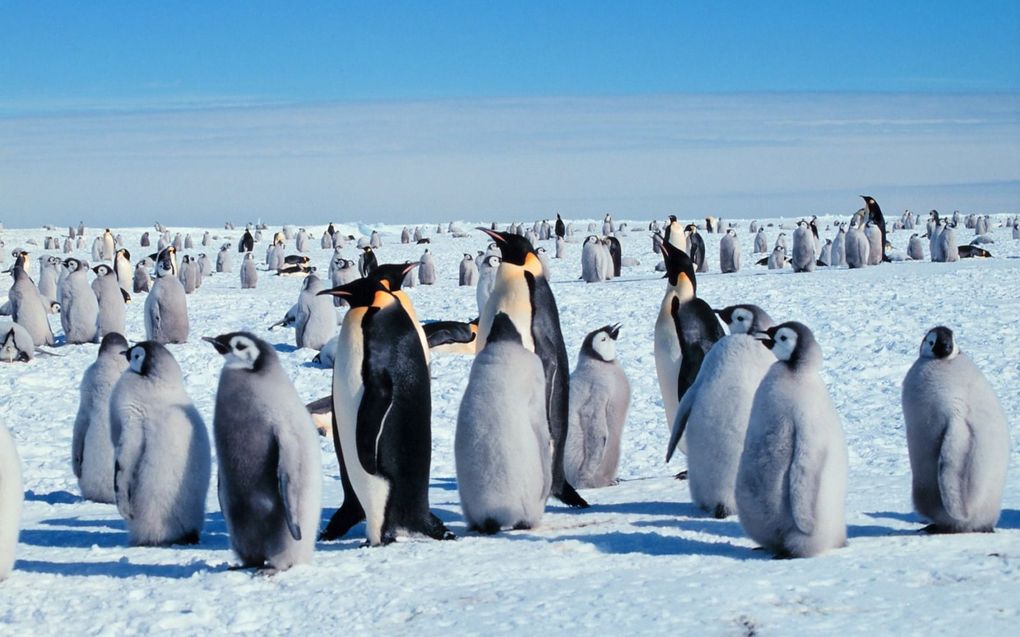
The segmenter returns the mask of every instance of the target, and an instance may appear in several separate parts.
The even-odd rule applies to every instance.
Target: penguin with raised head
[[[211,451],[206,426],[184,388],[181,369],[171,353],[162,344],[146,340],[125,351],[129,365],[113,388],[110,398],[111,427],[115,450],[114,488],[118,510],[125,520],[131,545],[197,544],[204,522],[205,503],[211,472]]]
[[[144,310],[144,321],[147,340],[163,344],[172,343],[183,343],[187,341],[189,330],[189,322],[185,289],[178,279],[174,247],[166,248],[155,257],[156,280],[146,299]]]
[[[96,296],[89,284],[87,277],[88,264],[74,258],[69,258],[63,262],[69,273],[61,288],[61,298],[59,299],[61,307],[61,321],[67,344],[77,344],[98,342],[98,328],[99,306]]]
[[[502,260],[496,274],[496,282],[480,317],[478,335],[479,352],[484,346],[494,318],[500,312],[507,314],[520,334],[525,348],[536,353],[542,361],[546,384],[546,406],[551,437],[554,447],[552,494],[568,506],[586,507],[587,503],[565,479],[563,464],[563,454],[568,428],[569,393],[569,370],[565,346],[561,330],[557,305],[543,268],[532,246],[522,237],[509,233],[477,228],[490,236],[501,250]]]
[[[720,269],[722,273],[733,273],[739,271],[740,267],[740,252],[736,237],[736,232],[732,229],[727,229],[725,235],[721,238],[719,255],[720,263]]]
[[[92,290],[97,300],[98,305],[97,326],[99,339],[110,333],[124,334],[125,330],[125,318],[126,314],[125,293],[117,282],[115,272],[107,264],[101,264],[92,269],[97,274],[91,285]]]
[[[124,353],[130,346],[120,333],[112,332],[104,335],[95,361],[84,372],[79,388],[80,399],[73,430],[71,455],[73,473],[77,479],[82,497],[88,500],[104,503],[115,503],[114,480],[114,445],[111,433],[110,398],[114,386],[128,366]]]
[[[244,567],[266,568],[279,571],[311,561],[320,518],[322,478],[318,437],[311,417],[281,365],[273,346],[247,332],[235,332],[211,338],[205,337],[225,359],[217,390],[213,426],[218,466],[218,494],[232,548]]]
[[[415,267],[419,267],[419,263],[406,263],[404,264],[382,264],[377,267],[370,276],[380,282],[400,303],[402,307],[411,319],[420,339],[427,364],[430,362],[430,350],[427,337],[421,323],[418,318],[414,305],[410,297],[402,288],[406,285],[405,280]]]
[[[0,582],[6,579],[14,567],[16,548],[19,534],[21,515],[24,499],[24,493],[20,462],[14,441],[9,431],[4,425],[0,424]]]
[[[665,460],[670,460],[681,437],[686,435],[688,480],[692,500],[695,505],[717,518],[724,518],[736,512],[735,489],[738,468],[755,392],[776,357],[753,336],[739,331],[717,341],[706,354],[695,380],[681,400],[675,417]],[[752,329],[758,322],[754,306],[732,306],[719,312],[724,321],[729,320],[737,330]]]
[[[686,246],[683,227],[678,221],[676,215],[669,215],[665,227],[663,234],[663,243],[670,243],[675,247],[681,250],[685,250]]]
[[[912,476],[912,494],[915,511],[931,523],[924,530],[931,533],[992,532],[999,517],[1010,454],[1010,442],[1006,415],[990,384],[977,366],[960,349],[952,330],[942,325],[929,330],[922,342],[919,357],[907,373],[902,386],[902,404]]]
[[[255,265],[254,256],[250,251],[244,255],[239,274],[242,289],[256,289],[258,280],[258,273]]]
[[[808,557],[846,544],[845,504],[847,484],[847,449],[839,417],[819,373],[822,360],[821,351],[810,329],[798,322],[787,322],[770,328],[760,337],[777,359],[769,369],[755,393],[736,480],[736,503],[740,524],[750,538],[780,557]]]
[[[523,346],[521,336],[508,316],[500,311],[493,320],[486,345],[477,355],[472,365],[468,384],[459,408],[454,446],[458,489],[465,519],[470,529],[493,534],[504,528],[529,529],[540,523],[551,488],[553,452],[545,406],[545,377],[540,358]]]
[[[370,546],[393,542],[399,531],[417,532],[436,539],[453,539],[452,535],[441,521],[429,511],[428,496],[431,449],[431,402],[428,366],[413,321],[396,297],[374,278],[362,278],[343,286],[324,291],[319,294],[345,296],[351,308],[345,315],[337,341],[333,383],[334,436],[343,479],[357,496],[357,505],[345,518],[356,523],[359,508],[367,522],[366,531]],[[347,531],[335,515],[323,535],[337,537]]]
[[[309,274],[303,282],[297,305],[295,324],[295,335],[297,347],[319,350],[333,337],[337,329],[337,313],[331,298],[318,295],[326,287],[315,274]]]
[[[793,232],[792,268],[794,272],[810,272],[814,271],[816,263],[814,244],[810,230],[806,222],[802,220],[798,222],[797,227]]]
[[[598,488],[616,484],[622,434],[631,399],[631,389],[627,378],[616,357],[616,343],[619,336],[620,324],[602,326],[589,333],[583,341],[576,366],[570,378],[570,411],[564,463],[567,480],[578,488]]]
[[[697,287],[694,265],[686,253],[669,242],[664,242],[662,246],[666,272],[667,286],[654,327],[654,353],[657,375],[668,427],[671,427],[679,401],[677,386],[682,360],[680,340],[674,319],[681,306],[695,298]]]

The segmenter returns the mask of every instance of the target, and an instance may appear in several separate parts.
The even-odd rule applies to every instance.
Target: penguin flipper
[[[972,434],[967,423],[960,418],[951,418],[946,428],[941,444],[938,463],[938,482],[941,501],[947,513],[955,520],[967,520],[969,516],[967,501],[969,494],[967,490],[973,444]]]
[[[279,490],[283,504],[285,517],[288,528],[293,539],[299,542],[302,538],[302,533],[299,522],[300,516],[299,506],[300,502],[300,491],[296,480],[292,479],[292,475],[298,474],[300,470],[301,460],[295,449],[301,448],[296,444],[282,446],[277,438],[274,442],[277,449],[278,462],[277,473]]]
[[[693,396],[695,392],[687,391],[680,402],[673,423],[670,440],[667,447],[666,462],[670,461],[681,438],[686,428],[693,404]]]
[[[809,535],[815,531],[815,515],[819,493],[820,481],[820,470],[825,461],[825,452],[821,449],[813,449],[802,443],[794,433],[792,460],[789,475],[789,499],[794,524],[800,532]]]
[[[472,324],[453,321],[439,321],[434,323],[423,324],[423,329],[426,335],[427,341],[429,348],[433,348],[441,345],[458,343],[470,343],[476,338],[476,334],[472,329]]]
[[[375,476],[378,472],[378,448],[380,439],[385,428],[385,422],[392,404],[393,384],[389,373],[385,370],[380,370],[374,383],[366,384],[363,397],[358,410],[356,433],[358,459],[367,473]]]

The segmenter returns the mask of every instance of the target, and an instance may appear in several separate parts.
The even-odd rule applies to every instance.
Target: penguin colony
[[[318,278],[306,255],[286,255],[287,230],[263,238],[264,227],[246,227],[238,242],[241,288],[257,286],[255,244],[270,241],[265,264],[278,275],[303,275],[298,301],[281,324],[296,327],[296,346],[320,351],[315,360],[333,369],[333,396],[315,402],[314,415],[326,414],[340,470],[344,500],[319,536],[322,470],[314,421],[269,343],[244,330],[203,337],[224,358],[212,428],[218,467],[217,488],[233,551],[243,567],[273,572],[312,561],[316,539],[336,540],[364,520],[368,545],[387,544],[408,533],[446,541],[454,536],[428,506],[431,436],[429,359],[434,351],[474,355],[457,418],[454,448],[458,489],[467,528],[485,534],[538,527],[550,495],[575,508],[589,505],[577,491],[614,485],[632,391],[616,355],[621,325],[599,327],[586,336],[571,374],[541,240],[556,241],[555,258],[565,258],[567,244],[581,242],[581,279],[591,284],[619,278],[626,265],[617,236],[627,231],[608,216],[582,241],[558,214],[555,222],[481,229],[491,240],[486,251],[463,253],[457,284],[476,288],[475,320],[420,322],[403,285],[432,285],[443,275],[427,248],[418,262],[380,265],[375,252],[385,252],[377,231],[360,243],[357,264],[340,253],[348,240],[330,225],[318,245],[332,253],[328,285]],[[778,557],[810,557],[846,544],[847,449],[840,420],[819,373],[824,356],[809,326],[791,320],[777,324],[765,309],[749,303],[715,310],[697,294],[697,274],[708,271],[702,230],[721,234],[719,270],[725,275],[741,270],[737,230],[710,216],[701,227],[670,218],[649,225],[667,282],[654,329],[655,364],[669,434],[664,439],[668,461],[678,449],[685,454],[693,503],[718,519],[735,514],[747,535]],[[193,241],[156,226],[157,251],[132,265],[120,238],[107,229],[92,242],[95,266],[75,257],[39,259],[39,284],[32,280],[28,251],[13,251],[12,287],[0,312],[14,319],[0,324],[0,362],[29,363],[47,347],[100,343],[95,361],[83,375],[69,458],[83,498],[117,506],[133,545],[201,543],[213,451],[206,425],[184,389],[182,370],[166,345],[189,340],[188,296],[199,293],[203,278],[231,272],[232,238],[222,245],[214,263],[204,254],[183,254]],[[992,532],[999,517],[1009,457],[1008,423],[991,386],[948,327],[934,326],[925,336],[901,388],[914,506],[930,533]],[[892,246],[883,212],[872,197],[863,196],[865,207],[823,241],[815,218],[798,221],[789,248],[781,231],[770,253],[765,224],[751,223],[755,253],[768,268],[810,272],[826,267],[864,268],[899,259],[949,261],[989,254],[989,217],[929,214],[926,233],[912,232],[902,254]],[[8,576],[14,563],[22,496],[20,467],[11,434],[0,426],[0,580]],[[145,341],[131,345],[125,337],[125,305],[144,293]],[[296,252],[308,252],[312,236],[303,228],[293,233]],[[893,230],[915,230],[917,220],[909,211],[893,223]],[[976,230],[972,243],[956,245],[962,228]],[[48,316],[59,313],[62,336],[55,338]],[[454,223],[436,234],[471,236]],[[417,244],[431,241],[420,226],[412,234]],[[1020,223],[1010,218],[1013,239],[1020,239]],[[205,232],[201,245],[220,239]],[[400,243],[413,242],[405,227]]]

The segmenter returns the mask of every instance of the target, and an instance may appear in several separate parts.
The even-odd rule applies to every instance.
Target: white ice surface
[[[359,524],[341,543],[319,543],[313,563],[270,578],[227,569],[233,562],[214,488],[209,491],[207,525],[197,548],[131,548],[115,507],[81,501],[70,467],[69,451],[80,375],[96,354],[96,345],[67,346],[25,365],[0,365],[0,421],[12,430],[20,454],[27,493],[16,570],[0,587],[0,635],[254,634],[481,634],[504,633],[764,635],[819,634],[1010,634],[1020,625],[1020,483],[1017,444],[1020,431],[1019,245],[1006,228],[994,227],[993,259],[944,264],[904,262],[858,270],[826,269],[806,275],[754,266],[746,220],[736,223],[745,267],[737,274],[719,275],[717,235],[704,235],[712,272],[698,276],[699,294],[714,307],[743,302],[759,303],[778,320],[800,319],[812,328],[825,354],[824,377],[843,421],[850,450],[849,546],[810,560],[774,561],[752,547],[735,518],[712,520],[692,506],[686,485],[670,477],[684,466],[682,456],[668,467],[663,461],[668,434],[655,374],[651,334],[664,286],[644,221],[634,221],[622,241],[624,254],[642,261],[612,282],[588,285],[578,280],[585,222],[575,222],[578,240],[551,269],[571,366],[586,332],[605,323],[623,323],[618,354],[633,387],[632,407],[624,435],[619,486],[582,492],[594,506],[578,512],[551,500],[541,528],[485,538],[467,533],[459,509],[452,452],[456,415],[471,359],[436,355],[432,368],[433,428],[432,508],[460,538],[454,543],[409,538],[385,548],[360,549],[365,529]],[[928,327],[947,324],[991,382],[1007,412],[1014,442],[1002,516],[995,534],[927,537],[915,533],[922,524],[911,511],[908,464],[899,396],[901,382]],[[187,389],[210,428],[221,357],[198,337],[248,328],[275,345],[302,398],[310,401],[329,393],[331,372],[310,363],[315,352],[293,349],[293,330],[266,331],[296,301],[301,280],[260,273],[258,290],[240,290],[236,252],[233,274],[215,274],[189,299],[191,342],[169,347],[183,367]],[[467,240],[435,234],[435,222],[425,225],[440,277],[437,285],[409,289],[421,319],[473,319],[476,291],[456,286],[461,253],[485,248],[488,239],[475,230]],[[323,523],[339,503],[340,487],[332,443],[322,438],[324,474]],[[417,260],[424,246],[399,245],[399,226],[383,226],[379,262]],[[39,256],[45,230],[4,230],[4,269],[19,244]],[[142,294],[128,308],[128,339],[143,340]],[[325,270],[330,252],[317,248],[324,224],[310,227],[313,262]],[[210,230],[220,238],[204,250],[212,259],[226,236],[234,245],[242,231]],[[124,229],[133,260],[148,252],[137,244],[142,229]],[[910,232],[901,230],[890,238],[903,251]],[[340,224],[338,230],[358,234],[357,224]],[[265,242],[254,250],[262,269]],[[968,241],[972,232],[960,228],[957,239]],[[770,247],[780,230],[767,228]],[[197,246],[203,231],[190,229]]]

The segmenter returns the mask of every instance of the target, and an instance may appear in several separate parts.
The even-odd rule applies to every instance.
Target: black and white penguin
[[[254,238],[249,230],[245,229],[244,233],[238,243],[238,252],[241,253],[252,252],[254,247]]]
[[[695,265],[696,272],[707,272],[706,251],[704,241],[700,234],[697,231],[697,227],[693,224],[688,224],[684,230],[686,251]]]
[[[113,269],[118,283],[121,289],[126,293],[132,288],[133,274],[133,269],[130,261],[131,257],[130,253],[126,248],[121,248],[116,251],[114,258]],[[125,302],[129,301],[130,297],[126,296]]]
[[[557,213],[555,225],[555,231],[556,237],[561,238],[565,238],[566,232],[565,225],[559,213]]]
[[[860,195],[865,202],[866,206],[868,220],[878,227],[880,234],[880,247],[887,245],[887,232],[885,218],[877,202],[873,197],[866,195]],[[884,250],[879,250],[879,261],[889,261],[888,257],[884,254]],[[873,261],[876,258],[872,256]]]
[[[378,263],[376,256],[370,246],[365,246],[359,258],[358,265],[358,270],[362,277],[366,277],[377,267]]]
[[[419,532],[435,539],[450,539],[454,537],[440,520],[429,511],[428,496],[431,449],[431,399],[428,367],[412,320],[395,296],[374,278],[364,278],[320,293],[345,296],[351,308],[345,315],[336,346],[333,385],[334,434],[343,476],[348,480],[363,512],[369,544],[378,545],[393,542],[398,531]],[[323,535],[328,538],[332,521]]]
[[[531,244],[524,238],[510,233],[478,228],[494,239],[501,251],[502,261],[497,271],[493,290],[480,317],[478,345],[479,352],[483,348],[495,315],[501,312],[507,314],[520,334],[525,348],[536,353],[542,361],[546,380],[546,404],[551,438],[555,448],[552,494],[568,506],[586,507],[587,503],[566,480],[563,467],[563,455],[568,425],[569,393],[569,367],[556,302],[541,263]]]
[[[17,322],[0,321],[0,362],[9,363],[27,363],[35,358],[36,347],[29,332]]]

